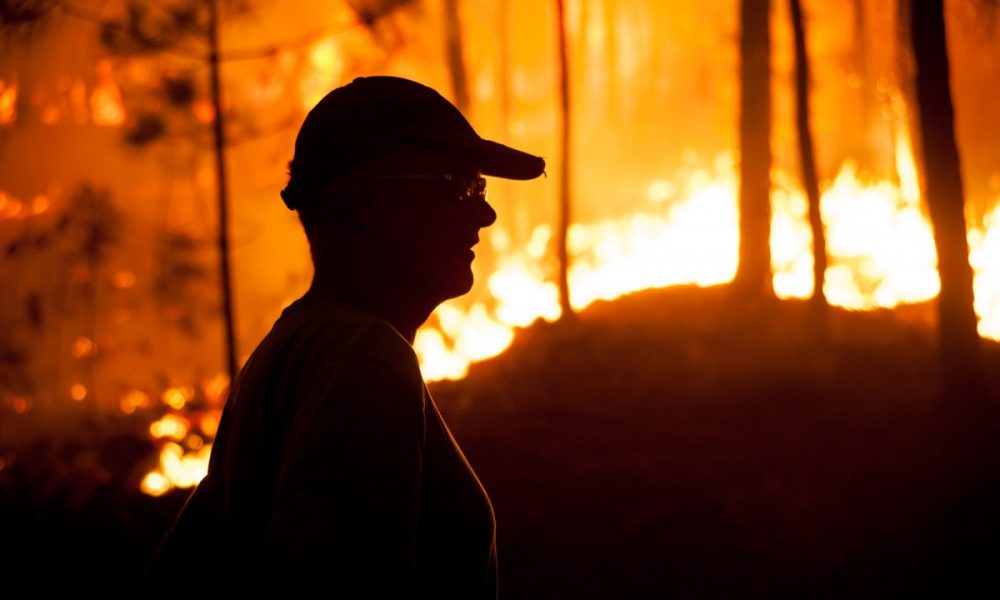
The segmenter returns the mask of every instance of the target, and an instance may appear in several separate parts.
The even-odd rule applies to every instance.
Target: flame
[[[969,234],[970,254],[970,263],[974,271],[975,311],[980,318],[978,329],[981,336],[1000,341],[1000,263],[997,259],[1000,255],[1000,203],[998,203],[984,220],[984,227],[971,230]]]
[[[830,262],[826,275],[825,294],[832,305],[853,309],[889,308],[904,303],[928,300],[938,293],[940,285],[936,269],[936,254],[931,226],[921,209],[918,197],[909,196],[905,187],[886,180],[865,182],[859,179],[853,163],[846,163],[829,188],[821,196],[821,208]],[[775,255],[775,290],[780,297],[809,297],[812,293],[811,232],[805,219],[805,199],[799,190],[776,195],[781,202],[775,202],[774,230],[772,234],[772,249]]]
[[[0,126],[11,124],[16,120],[17,112],[18,86],[17,82],[6,82],[0,79]]]
[[[738,228],[736,198],[736,180],[731,156],[725,155],[715,161],[714,169],[695,171],[683,187],[661,180],[650,183],[647,195],[649,209],[626,217],[573,225],[568,232],[568,247],[572,262],[568,275],[573,309],[580,310],[598,300],[607,300],[644,289],[684,283],[705,286],[728,282],[736,273],[738,246]],[[540,262],[548,255],[552,229],[543,224],[534,229],[527,245],[519,252],[508,252],[488,279],[488,288],[496,305],[491,312],[481,302],[465,311],[448,302],[436,311],[436,325],[419,330],[414,346],[426,380],[463,378],[471,363],[500,353],[511,344],[515,327],[523,327],[539,319],[554,321],[561,315],[556,284],[546,280]],[[508,236],[501,231],[491,235],[494,248],[508,249]]]
[[[150,424],[149,429],[151,435],[155,438],[169,438],[178,441],[183,440],[188,434],[190,425],[186,419],[173,414],[168,414],[160,419]]]
[[[732,281],[738,262],[738,229],[737,178],[731,154],[717,157],[712,167],[693,171],[678,180],[656,179],[645,186],[647,206],[632,215],[572,226],[567,235],[572,264],[568,276],[574,310],[644,289],[678,284],[713,285]],[[846,162],[821,195],[820,207],[827,239],[829,263],[824,291],[831,304],[860,311],[932,299],[940,290],[932,228],[921,206],[920,189],[908,135],[899,132],[896,139],[897,178],[862,178],[853,162]],[[549,225],[537,225],[522,248],[514,248],[505,229],[490,231],[489,239],[498,256],[496,269],[485,279],[491,300],[466,307],[454,300],[440,306],[427,326],[418,331],[414,344],[426,380],[464,378],[471,363],[500,354],[513,342],[515,330],[539,319],[553,321],[561,317],[557,290],[546,268],[553,236]],[[807,298],[813,293],[811,239],[805,195],[789,177],[777,171],[773,174],[771,246],[774,291],[781,298]],[[193,487],[206,472],[211,445],[190,430],[194,422],[208,441],[214,438],[222,410],[213,407],[191,421],[170,414],[151,425],[151,434],[166,441],[160,455],[160,463],[142,482],[142,491],[157,496],[175,487]],[[981,336],[1000,339],[1000,252],[1000,204],[984,217],[982,226],[969,228],[970,261],[975,273],[975,304]],[[206,397],[217,407],[222,402],[229,380],[221,374],[202,385]],[[195,392],[188,386],[166,390],[162,400],[179,411]]]
[[[711,181],[691,192],[685,200],[670,207],[664,216],[651,213],[640,213],[622,219],[599,222],[592,225],[573,225],[568,232],[568,245],[572,263],[569,275],[571,302],[574,309],[580,310],[597,300],[608,300],[643,289],[679,284],[713,285],[729,281],[734,277],[737,264],[737,221],[735,179]]]
[[[146,474],[140,485],[140,490],[150,496],[161,496],[171,489],[172,485],[168,479],[158,470]]]
[[[147,494],[155,496],[161,495],[175,487],[187,488],[197,485],[207,473],[212,444],[205,444],[196,451],[186,454],[183,447],[179,444],[174,442],[168,442],[163,447],[160,453],[159,467],[147,473],[140,485],[140,489]]]
[[[733,280],[738,260],[737,185],[731,155],[719,156],[712,170],[697,171],[685,182],[651,181],[646,190],[650,209],[622,218],[572,225],[567,240],[572,263],[569,275],[572,305],[577,311],[597,300],[610,300],[635,291],[678,284],[713,285]],[[940,287],[932,228],[921,206],[920,189],[908,135],[902,130],[896,137],[897,179],[861,179],[853,162],[846,162],[821,197],[821,212],[827,238],[829,260],[824,291],[830,304],[858,311],[891,307],[935,298]],[[441,306],[433,323],[419,331],[415,346],[426,380],[464,378],[471,363],[500,353],[513,341],[513,330],[539,319],[553,321],[560,316],[556,286],[546,278],[541,262],[549,254],[550,228],[540,224],[523,250],[511,252],[508,236],[501,230],[490,238],[502,257],[486,283],[494,303],[490,309],[480,302],[465,310],[452,302]],[[771,247],[774,291],[779,298],[808,298],[813,292],[813,261],[805,195],[784,173],[773,174]],[[1000,340],[1000,267],[990,257],[1000,256],[1000,206],[988,215],[982,228],[970,228],[969,234],[980,334]]]
[[[177,385],[165,389],[160,396],[161,402],[175,412],[169,412],[149,425],[149,435],[161,444],[158,466],[146,474],[140,486],[143,492],[150,495],[161,495],[175,488],[183,488],[195,486],[207,472],[212,440],[216,437],[222,411],[219,406],[229,385],[229,378],[225,373],[220,373],[201,382],[199,386]],[[136,409],[149,407],[153,404],[149,395],[139,390],[132,390],[120,400],[121,410],[128,414],[134,413]],[[190,408],[200,390],[209,407],[192,412]]]

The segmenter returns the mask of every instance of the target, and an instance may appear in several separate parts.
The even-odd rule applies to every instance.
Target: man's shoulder
[[[422,382],[418,363],[412,347],[389,323],[371,314],[325,297],[310,297],[308,295],[294,302],[286,308],[262,344],[281,344],[286,354],[296,354],[295,363],[308,370],[318,371],[337,366],[347,369],[369,364],[375,364],[394,372],[406,382]]]

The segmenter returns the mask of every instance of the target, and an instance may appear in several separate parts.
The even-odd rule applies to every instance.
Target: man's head
[[[290,180],[281,195],[288,208],[299,211],[318,270],[326,260],[350,260],[349,252],[377,259],[373,276],[390,277],[409,293],[426,294],[439,301],[465,293],[471,285],[472,246],[478,241],[478,229],[491,225],[497,217],[478,188],[482,174],[515,179],[532,179],[544,173],[543,159],[481,138],[457,109],[435,91],[412,81],[391,77],[367,77],[332,91],[309,112],[296,139],[295,156],[289,165]]]

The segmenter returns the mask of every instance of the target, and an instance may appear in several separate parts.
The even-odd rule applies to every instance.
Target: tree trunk
[[[568,284],[568,256],[567,241],[570,218],[570,196],[571,128],[570,93],[568,66],[564,0],[556,0],[558,37],[558,51],[559,93],[561,124],[560,153],[561,159],[560,169],[559,208],[559,218],[557,236],[557,247],[559,267],[558,279],[559,297],[563,318],[573,315]]]
[[[210,20],[208,31],[210,76],[211,80],[211,94],[214,112],[213,135],[216,172],[218,213],[218,248],[220,264],[220,272],[226,356],[226,366],[230,379],[230,383],[234,381],[239,368],[235,335],[234,301],[232,291],[229,242],[228,193],[225,152],[224,122],[222,109],[218,31],[218,9],[216,0],[211,0],[209,4]]]
[[[814,265],[813,271],[814,287],[812,302],[817,317],[821,319],[825,318],[827,302],[824,292],[825,273],[827,266],[827,258],[825,234],[821,217],[818,180],[810,122],[809,85],[809,65],[802,9],[800,0],[790,0],[790,9],[794,35],[795,60],[796,119],[798,134],[798,140],[802,179],[808,201],[808,215],[812,233]]]
[[[444,19],[446,50],[446,58],[450,76],[454,101],[456,105],[462,113],[467,115],[470,104],[470,97],[464,58],[461,23],[459,16],[458,0],[444,0]]]
[[[849,120],[842,121],[840,146],[844,155],[856,159],[859,165],[871,167],[873,158],[871,140],[873,133],[879,130],[875,112],[874,92],[870,84],[871,76],[868,64],[870,59],[870,48],[867,42],[866,27],[865,4],[864,0],[853,0],[852,47],[850,51],[848,67],[851,75],[857,78],[856,88],[848,92],[845,104],[850,110]]]
[[[973,274],[968,260],[969,254],[964,208],[964,192],[960,169],[960,161],[954,130],[954,113],[949,84],[949,70],[942,0],[910,0],[911,35],[916,71],[916,90],[927,199],[937,250],[941,289],[938,301],[939,329],[939,348],[941,355],[943,393],[950,404],[974,402],[985,398],[985,383],[980,342],[973,305]]]
[[[740,0],[741,37],[740,42],[740,113],[739,117],[740,171],[739,207],[740,219],[739,266],[734,283],[738,291],[751,300],[760,300],[773,297],[772,276],[770,261],[770,178],[771,156],[769,135],[771,122],[769,0]]]

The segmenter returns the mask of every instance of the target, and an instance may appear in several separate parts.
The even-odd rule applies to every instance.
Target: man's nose
[[[497,220],[497,214],[485,198],[480,198],[471,200],[469,209],[468,218],[475,223],[478,227],[483,228],[491,226]]]

